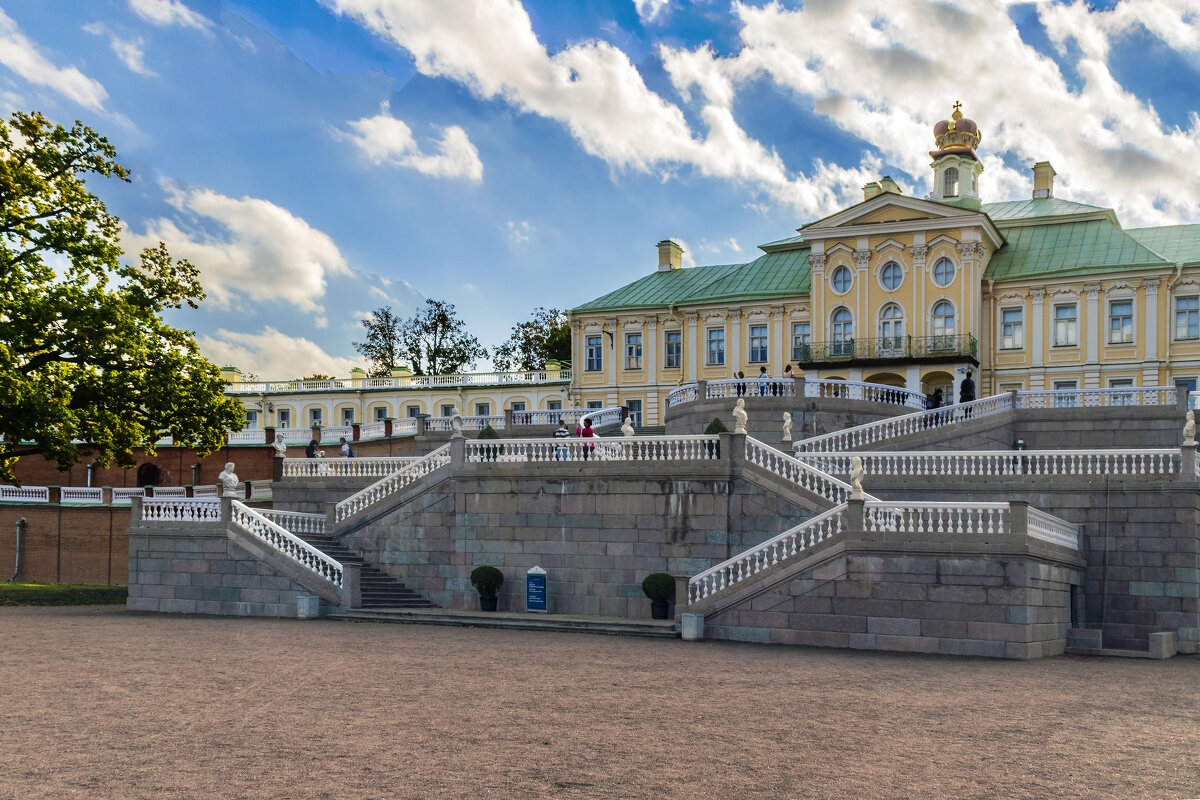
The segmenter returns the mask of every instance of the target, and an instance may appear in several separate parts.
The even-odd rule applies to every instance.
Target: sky
[[[108,137],[133,173],[133,184],[97,181],[88,184],[124,222],[123,244],[130,255],[160,241],[198,266],[207,297],[200,310],[171,312],[170,322],[193,331],[205,356],[267,379],[325,373],[341,376],[366,362],[353,350],[367,313],[385,304],[406,317],[428,298],[449,301],[485,347],[498,344],[537,307],[571,308],[656,270],[658,240],[672,237],[685,248],[685,266],[748,262],[765,243],[862,198],[861,185],[889,174],[911,195],[928,194],[933,125],[958,101],[982,131],[980,192],[985,202],[1030,197],[1032,163],[1049,159],[1057,171],[1055,195],[1112,208],[1126,227],[1200,222],[1200,0],[1014,3],[1003,0],[812,0],[808,2],[628,0],[0,0],[0,111],[37,110],[66,125],[78,119]]]

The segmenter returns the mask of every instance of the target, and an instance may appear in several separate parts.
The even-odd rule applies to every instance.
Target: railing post
[[[62,500],[62,487],[59,485],[52,485],[48,487],[48,502],[51,504],[61,504]]]
[[[344,563],[342,567],[342,585],[340,589],[340,605],[344,608],[360,608],[362,603],[361,592],[361,564]]]
[[[805,378],[803,374],[793,377],[794,387],[794,396],[802,399],[805,395]]]
[[[847,531],[850,533],[861,534],[865,531],[864,512],[865,500],[852,498],[847,500]]]
[[[707,380],[698,380],[696,381],[697,391],[697,402],[707,399]]]
[[[424,415],[416,417],[416,437],[424,437],[426,434],[426,421],[428,417]]]
[[[248,479],[243,480],[245,492],[245,497],[244,499],[248,500],[252,498],[253,494],[252,481]]]
[[[142,518],[142,498],[136,497],[130,498],[130,526],[135,527],[139,526]]]
[[[456,471],[461,470],[465,462],[465,453],[466,441],[465,437],[451,438],[451,465]]]
[[[320,445],[321,441],[321,425],[312,425],[311,428],[311,439],[316,440]]]
[[[511,407],[503,409],[504,421],[504,429],[511,437],[511,433],[513,426],[513,412]]]
[[[357,443],[360,439],[360,430],[361,422],[351,422],[352,434],[352,441]]]
[[[1014,410],[1018,409],[1019,395],[1019,391],[1014,389],[1009,391],[1010,397],[1010,407]]]
[[[109,486],[101,486],[101,500],[102,504],[111,505],[113,501],[113,487]]]
[[[1188,405],[1189,393],[1187,387],[1183,385],[1176,385],[1176,410],[1183,415],[1188,409]]]
[[[745,444],[746,434],[724,432],[719,434],[722,458],[729,461],[732,470],[740,470],[745,463]]]
[[[384,419],[384,438],[390,438],[393,433],[393,422],[392,418],[388,417]]]
[[[231,515],[233,498],[225,496],[220,496],[220,517],[222,522],[229,523],[232,519]]]
[[[1196,446],[1185,444],[1181,446],[1181,466],[1179,480],[1186,481],[1195,482],[1197,477],[1195,472],[1196,454]]]
[[[264,428],[264,444],[268,446],[274,445],[275,437],[275,427],[272,425]]]
[[[1010,519],[1009,524],[1011,533],[1024,536],[1028,534],[1028,518],[1029,504],[1027,500],[1014,500],[1009,502]]]

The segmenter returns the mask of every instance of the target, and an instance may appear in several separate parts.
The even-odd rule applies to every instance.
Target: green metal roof
[[[1006,231],[1006,244],[992,256],[983,279],[1003,281],[1050,275],[1066,276],[1105,272],[1125,268],[1171,266],[1160,255],[1149,249],[1108,220],[1087,220],[1087,221],[1014,227]]]
[[[767,299],[810,294],[811,276],[808,263],[808,248],[766,254],[749,263],[700,267],[652,273],[610,293],[575,308],[574,312],[587,312],[662,307],[687,304],[691,305],[735,299],[744,300]]]
[[[1127,234],[1155,252],[1176,263],[1193,263],[1200,262],[1200,225],[1192,224],[1125,230]]]
[[[999,202],[983,204],[982,209],[997,225],[1003,225],[1004,221],[1083,214],[1094,214],[1100,212],[1112,213],[1110,209],[1074,202],[1059,198],[1045,198]]]
[[[803,235],[797,235],[792,237],[787,238],[759,245],[759,248],[765,250],[779,248],[785,248],[798,245],[803,245],[805,241]]]

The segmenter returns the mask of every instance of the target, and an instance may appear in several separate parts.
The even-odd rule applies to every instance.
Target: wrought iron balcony
[[[913,336],[874,338],[853,338],[814,343],[799,347],[794,354],[794,358],[800,365],[830,362],[927,360],[966,357],[978,361],[978,342],[972,334],[915,337]]]

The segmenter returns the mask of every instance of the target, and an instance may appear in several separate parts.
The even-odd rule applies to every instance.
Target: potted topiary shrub
[[[472,584],[480,594],[480,610],[496,612],[498,602],[497,593],[504,581],[503,573],[495,567],[486,565],[477,567],[471,572],[470,579]]]
[[[641,583],[644,594],[651,600],[652,619],[664,620],[669,618],[669,602],[675,597],[676,585],[675,578],[668,574],[659,572],[648,575]]]
[[[705,435],[714,435],[727,432],[729,431],[719,418],[714,418],[706,427],[704,431]],[[719,447],[719,442],[709,443],[710,455],[713,458],[720,458]]]
[[[500,434],[488,423],[481,429],[477,438],[479,440],[498,440],[502,438]],[[496,461],[499,455],[503,453],[503,445],[493,445],[485,447],[483,455],[485,460],[492,461]]]

